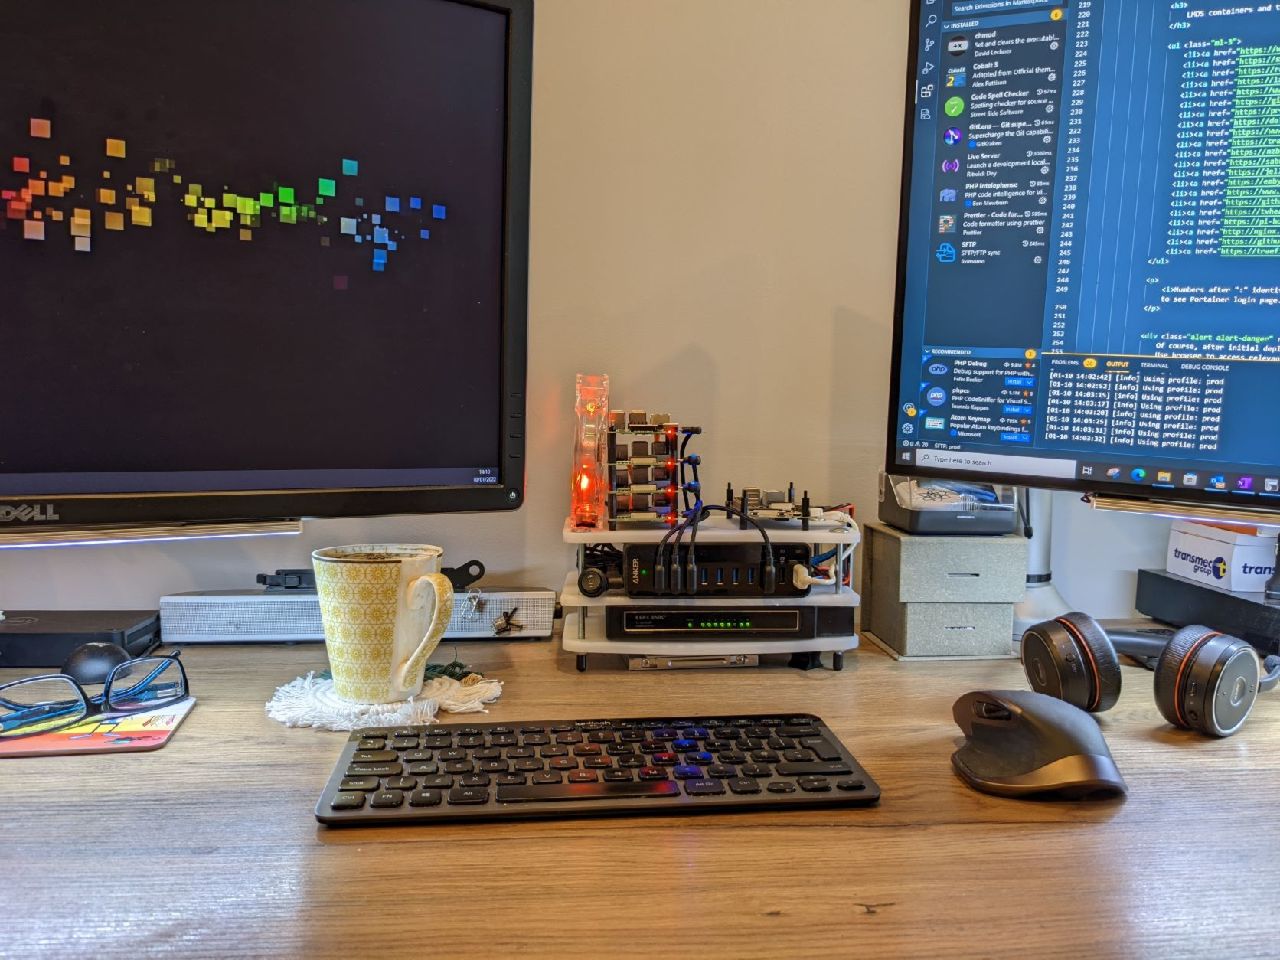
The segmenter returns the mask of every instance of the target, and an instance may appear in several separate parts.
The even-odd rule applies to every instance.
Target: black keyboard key
[[[734,777],[726,781],[731,791],[735,794],[743,795],[758,794],[762,791],[758,782],[754,779],[746,777]]]
[[[548,768],[556,770],[572,770],[578,768],[578,763],[575,758],[567,757],[557,757],[548,761]]]
[[[475,734],[461,735],[456,738],[455,743],[458,748],[471,748],[482,747],[484,743],[484,736],[476,732]]]
[[[410,794],[408,798],[408,802],[411,807],[439,806],[442,801],[442,794],[439,790],[433,789],[419,789]]]
[[[772,793],[784,794],[795,793],[797,789],[795,783],[788,781],[772,781],[767,786],[767,790]]]
[[[474,767],[470,760],[457,760],[448,762],[443,765],[444,772],[450,774],[468,774],[473,772]]]
[[[783,726],[776,731],[778,735],[789,737],[805,737],[812,736],[816,731],[809,725],[800,726],[792,724],[788,724]]]
[[[735,750],[730,750],[726,751],[719,751],[717,757],[720,762],[728,764],[739,764],[746,763],[748,758],[742,752]]]
[[[563,745],[569,745],[578,744],[583,742],[583,735],[576,732],[567,732],[563,733],[558,733],[555,737],[555,743]]]
[[[853,772],[847,763],[842,761],[833,761],[783,762],[776,765],[776,772],[778,776],[798,777],[805,776],[831,776],[849,774]]]
[[[643,767],[647,765],[647,762],[642,755],[638,754],[621,756],[617,760],[617,766],[621,768],[632,769]]]
[[[387,745],[389,749],[398,750],[413,750],[419,748],[420,742],[416,735],[411,737],[396,737],[388,741]]]
[[[404,801],[404,795],[402,791],[398,790],[384,790],[376,792],[372,795],[369,802],[371,807],[382,808],[395,808],[401,806]]]
[[[539,756],[545,759],[563,757],[568,756],[568,748],[563,746],[548,746],[539,749]]]
[[[603,748],[598,744],[585,743],[574,747],[571,754],[579,757],[594,756],[599,756],[603,754]]]
[[[396,761],[400,759],[399,754],[392,750],[382,749],[370,749],[368,750],[357,750],[352,754],[351,762],[362,763],[379,763]]]
[[[336,810],[342,810],[359,809],[363,807],[365,803],[365,794],[362,792],[348,792],[344,791],[336,794],[330,804],[331,809]]]
[[[535,774],[531,779],[531,783],[538,785],[557,784],[561,783],[563,779],[563,774],[555,771],[549,771]]]
[[[766,778],[772,776],[772,769],[767,765],[751,763],[741,766],[739,770],[740,774],[745,777],[758,778]]]
[[[707,767],[707,776],[712,777],[721,778],[732,777],[736,775],[736,767],[731,765],[717,764]]]
[[[808,749],[790,749],[782,752],[781,756],[784,761],[795,762],[803,762],[813,760],[814,756]]]
[[[829,781],[825,777],[813,776],[804,776],[799,778],[797,782],[800,788],[807,792],[827,792],[831,789]]]
[[[576,770],[569,773],[567,779],[568,783],[590,783],[595,782],[599,779],[599,775],[593,770]]]
[[[680,762],[677,754],[670,752],[659,752],[652,754],[652,765],[671,766],[675,766]]]
[[[639,769],[639,778],[643,781],[658,781],[668,779],[668,772],[663,768],[659,767],[648,766]]]
[[[423,762],[433,760],[434,756],[433,752],[429,750],[412,750],[404,753],[400,758],[406,762]]]
[[[453,748],[438,753],[437,759],[441,761],[460,761],[469,759],[469,751],[463,749]]]
[[[479,773],[506,773],[510,768],[509,763],[504,760],[483,760],[478,764],[477,769]]]
[[[775,751],[758,749],[752,752],[751,757],[753,761],[760,763],[771,763],[776,762],[780,759],[778,755]]]
[[[487,803],[489,799],[489,791],[487,787],[477,787],[471,788],[456,786],[448,793],[448,802],[452,805],[478,805]],[[528,789],[519,787],[499,788],[502,789]]]
[[[673,750],[680,751],[689,751],[696,750],[700,747],[698,741],[693,739],[676,739],[671,745]]]
[[[524,725],[520,727],[520,733],[531,734],[541,734],[545,733],[545,727],[541,725]]]
[[[725,792],[724,784],[720,779],[703,779],[687,780],[684,784],[685,791],[689,796],[719,795]]]
[[[527,781],[525,774],[505,773],[499,775],[494,778],[495,785],[524,785]]]
[[[611,731],[596,731],[588,734],[587,739],[588,743],[601,744],[606,744],[615,742],[616,735]]]
[[[512,734],[506,734],[494,735],[490,737],[489,742],[491,747],[505,747],[516,746],[518,742],[517,738]]]
[[[357,747],[358,750],[381,750],[385,748],[385,739],[380,737],[369,737],[359,740]]]
[[[406,767],[406,773],[413,776],[432,775],[439,772],[439,765],[434,761],[424,761],[426,762],[409,763]]]
[[[513,747],[505,750],[505,756],[509,759],[526,759],[534,757],[534,750],[530,747]]]
[[[613,761],[607,757],[588,757],[582,761],[582,766],[587,769],[608,769],[613,767]]]
[[[450,775],[442,774],[443,775],[428,776],[420,779],[420,787],[424,789],[433,789],[440,790],[452,788],[454,778]]]
[[[492,760],[500,758],[503,752],[498,748],[494,747],[485,747],[471,751],[471,757],[475,760]]]
[[[461,787],[487,787],[490,782],[490,777],[486,774],[473,774],[460,777],[456,784]]]
[[[711,753],[703,751],[686,753],[686,763],[709,764],[715,759]]]
[[[528,773],[542,771],[544,768],[544,764],[541,760],[529,758],[530,759],[519,759],[512,762],[512,769],[515,771]]]
[[[701,767],[689,765],[678,765],[673,768],[673,774],[676,779],[687,780],[699,779],[703,777],[703,771]]]
[[[613,799],[654,798],[674,796],[680,794],[680,786],[675,781],[665,780],[649,782],[640,781],[620,782],[570,783],[558,785],[531,785],[523,787],[500,787],[496,790],[498,803],[508,803]]]
[[[836,786],[838,790],[846,792],[857,792],[864,791],[868,788],[866,784],[863,780],[857,779],[845,779],[837,782]]]
[[[624,770],[613,769],[604,771],[603,776],[604,781],[613,782],[622,782],[634,780],[634,774],[629,770]]]
[[[366,792],[376,790],[379,786],[379,782],[378,778],[372,777],[367,777],[351,778],[349,777],[342,780],[339,786],[339,791],[351,791]]]
[[[544,733],[537,733],[524,735],[521,743],[525,746],[544,746],[550,744],[550,737]]]
[[[819,760],[826,761],[834,761],[842,759],[840,753],[830,742],[822,738],[808,738],[800,741],[801,746],[812,751]]]
[[[387,763],[367,764],[351,763],[344,774],[349,777],[362,777],[369,776],[380,777],[401,775],[403,768],[400,762],[389,762]]]
[[[390,790],[413,790],[418,786],[417,781],[414,777],[406,776],[392,777],[386,778],[383,783],[384,788]]]

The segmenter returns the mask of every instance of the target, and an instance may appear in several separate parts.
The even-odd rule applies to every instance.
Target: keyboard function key
[[[408,798],[408,802],[411,807],[423,807],[440,805],[442,801],[442,794],[440,790],[432,789],[419,789],[410,794]]]
[[[363,807],[365,803],[365,792],[341,792],[336,794],[330,804],[330,808],[334,810],[340,810],[359,809]]]
[[[726,781],[729,788],[734,794],[744,795],[757,794],[761,793],[761,788],[758,782],[754,779],[746,777],[734,777]]]
[[[449,791],[448,798],[449,805],[479,805],[487,803],[489,799],[489,791],[487,787],[479,787],[471,788],[456,786]]]
[[[400,790],[381,790],[372,795],[369,802],[371,807],[380,808],[396,808],[401,806],[404,801],[404,793]]]

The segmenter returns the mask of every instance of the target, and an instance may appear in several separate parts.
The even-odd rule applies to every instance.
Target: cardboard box
[[[1194,581],[1236,592],[1263,592],[1275,569],[1277,542],[1276,534],[1267,528],[1250,528],[1175,520],[1171,531],[1166,563],[1167,571]]]

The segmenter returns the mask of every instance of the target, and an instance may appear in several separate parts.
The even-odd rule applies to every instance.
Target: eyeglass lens
[[[21,681],[0,688],[0,737],[37,732],[67,726],[85,717],[88,712],[88,706],[75,684],[68,677],[56,676]]]
[[[107,709],[124,711],[145,709],[185,698],[187,694],[185,678],[177,659],[163,657],[146,657],[122,664],[112,673],[107,690]]]

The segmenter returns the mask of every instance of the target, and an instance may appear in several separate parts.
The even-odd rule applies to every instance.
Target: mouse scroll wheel
[[[1011,719],[1011,712],[1005,707],[998,703],[986,701],[980,701],[975,704],[975,711],[976,715],[985,719],[1000,720],[1007,720]]]

